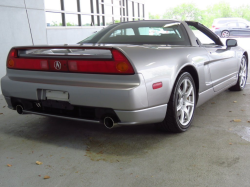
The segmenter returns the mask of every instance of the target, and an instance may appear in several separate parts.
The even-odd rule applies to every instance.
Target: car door
[[[227,24],[226,25],[225,31],[226,30],[228,30],[230,32],[230,36],[238,36],[239,34],[239,28],[237,22],[231,22]]]
[[[232,50],[223,45],[218,37],[211,31],[204,26],[202,25],[197,25],[196,27],[197,31],[193,33],[195,34],[195,36],[199,39],[200,47],[202,47],[206,49],[207,50],[207,54],[210,60],[204,63],[206,64],[203,65],[208,65],[209,67],[210,74],[213,87],[214,91],[217,92],[227,87],[232,84],[235,80],[237,75],[237,69],[236,56],[235,51]]]
[[[208,45],[204,44],[203,47],[205,47],[208,52],[208,55],[210,59],[207,63],[209,67],[212,82],[214,89],[215,92],[219,91],[224,88],[233,83],[234,83],[237,76],[237,69],[236,56],[235,51],[233,51],[229,49],[228,50],[226,46],[212,45]]]
[[[249,25],[245,24],[247,23],[240,22],[238,23],[239,27],[239,35],[244,36],[249,36],[250,34],[250,29]]]

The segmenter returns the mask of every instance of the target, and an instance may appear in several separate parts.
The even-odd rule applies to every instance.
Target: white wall
[[[47,44],[46,33],[45,21],[44,10],[44,0],[0,0],[0,18],[1,16],[0,32],[0,78],[6,74],[6,61],[7,55],[11,47],[16,46],[30,45],[37,44]]]
[[[48,44],[75,44],[82,40],[91,35],[96,31],[103,29],[103,27],[88,27],[84,28],[80,27],[81,28],[75,28],[65,27],[63,28],[47,28],[47,38]]]
[[[68,27],[54,28],[46,28],[46,22],[44,6],[44,0],[0,0],[0,16],[1,20],[0,29],[0,78],[6,74],[6,60],[9,50],[14,46],[38,45],[55,44],[75,44],[80,41],[89,36],[95,32],[100,30],[104,27],[88,27],[72,28]]]

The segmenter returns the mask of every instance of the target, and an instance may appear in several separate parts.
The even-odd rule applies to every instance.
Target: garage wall
[[[46,22],[44,6],[44,0],[0,0],[0,15],[1,19],[0,30],[1,35],[0,36],[0,78],[6,74],[6,59],[9,51],[11,47],[16,46],[32,45],[55,44],[75,44],[80,41],[97,31],[101,30],[104,27],[90,27],[66,28],[68,27],[60,28],[46,28]],[[0,93],[1,95],[1,88]]]
[[[93,27],[75,28],[71,28],[67,27],[61,28],[47,28],[47,34],[48,44],[75,44],[82,40],[91,35],[96,31],[103,29],[103,27],[95,27],[91,26]]]
[[[6,58],[9,51],[11,47],[15,46],[24,45],[43,44],[47,44],[46,33],[45,21],[44,10],[44,1],[42,0],[0,0],[0,15],[1,19],[0,30],[1,35],[0,36],[0,78],[4,76],[6,72]]]

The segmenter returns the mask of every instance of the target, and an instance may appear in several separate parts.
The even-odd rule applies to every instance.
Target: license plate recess
[[[46,90],[46,99],[49,100],[65,101],[69,101],[69,93],[65,91],[58,91],[50,90]]]

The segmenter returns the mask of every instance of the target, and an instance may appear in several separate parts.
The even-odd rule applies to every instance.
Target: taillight
[[[215,25],[212,25],[212,28],[215,28]]]
[[[10,68],[14,68],[15,64],[15,58],[17,58],[17,50],[16,49],[12,49],[9,53],[7,61],[7,67]]]
[[[32,70],[39,70],[44,71],[49,70],[48,61],[43,59],[32,59],[18,58],[18,54],[17,49],[12,49],[9,54],[7,61],[7,67],[11,69],[15,69]]]
[[[216,27],[215,30],[220,28]]]
[[[113,57],[112,59],[94,60],[89,59],[63,60],[58,59],[54,60],[50,59],[46,59],[28,58],[18,57],[17,49],[12,49],[9,54],[7,61],[7,67],[13,69],[31,70],[46,71],[72,72],[85,73],[89,73],[112,74],[135,74],[132,66],[126,57],[119,51],[115,49],[110,49]]]
[[[120,51],[114,49],[112,50],[113,60],[69,60],[68,63],[68,67],[70,72],[74,72],[91,73],[113,74],[134,74],[134,72],[133,68],[128,60]]]

